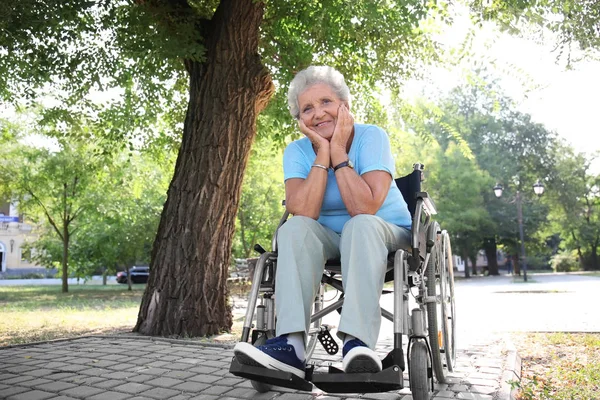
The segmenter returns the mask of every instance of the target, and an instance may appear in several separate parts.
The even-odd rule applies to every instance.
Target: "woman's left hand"
[[[341,104],[338,110],[337,121],[331,141],[331,146],[338,146],[346,150],[349,139],[352,133],[354,124],[354,120],[348,108],[345,104]]]

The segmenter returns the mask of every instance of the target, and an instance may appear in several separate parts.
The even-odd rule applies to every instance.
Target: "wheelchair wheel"
[[[264,393],[268,392],[272,389],[272,385],[270,384],[265,383],[252,380],[250,381],[252,386],[256,391],[260,393]],[[267,339],[266,335],[260,335],[259,337],[253,345],[255,346],[259,346],[264,344],[265,343]]]
[[[444,280],[442,282],[443,293],[442,302],[442,327],[444,342],[444,350],[448,372],[453,372],[453,368],[456,360],[456,322],[455,301],[454,278],[454,270],[452,253],[450,239],[447,232],[443,230],[442,235],[442,268],[445,272]]]
[[[417,340],[412,343],[408,360],[409,368],[409,384],[412,397],[413,400],[430,400],[431,390],[431,382],[428,373],[428,363],[429,357],[426,343],[422,340]]]
[[[444,327],[447,321],[444,320],[444,311],[446,300],[446,286],[443,284],[446,280],[447,271],[445,271],[445,263],[443,259],[441,233],[439,225],[436,221],[429,229],[435,229],[435,243],[432,249],[428,265],[426,271],[427,283],[426,281],[428,297],[437,299],[436,301],[427,303],[428,336],[432,354],[432,363],[436,378],[439,383],[446,383],[446,375],[448,371],[448,366],[445,357],[441,358],[446,349],[443,344],[447,341],[445,336],[449,336],[447,331]]]

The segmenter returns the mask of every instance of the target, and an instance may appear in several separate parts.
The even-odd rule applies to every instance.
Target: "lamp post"
[[[522,212],[522,198],[521,193],[518,189],[514,201],[516,204],[517,210],[517,214],[521,247],[522,268],[524,276],[524,281],[527,282],[527,268],[526,255],[524,241],[523,217]],[[534,193],[539,196],[543,195],[544,189],[543,184],[538,180],[533,186]],[[503,191],[503,186],[497,183],[493,189],[495,194],[497,198],[501,198]]]

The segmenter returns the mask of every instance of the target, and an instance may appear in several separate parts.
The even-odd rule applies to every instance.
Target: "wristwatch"
[[[353,163],[349,159],[337,165],[333,168],[334,172],[341,168],[346,167],[352,168],[353,170],[354,166]]]

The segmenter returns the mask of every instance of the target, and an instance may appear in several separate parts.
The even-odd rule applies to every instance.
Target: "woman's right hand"
[[[313,145],[316,153],[323,148],[329,149],[330,144],[329,140],[324,138],[315,131],[306,126],[302,119],[298,119],[298,124],[300,131],[306,136],[307,136]]]

